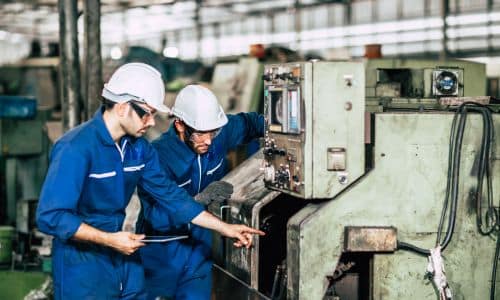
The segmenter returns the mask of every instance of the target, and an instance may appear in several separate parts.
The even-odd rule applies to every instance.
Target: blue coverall
[[[190,239],[162,244],[152,244],[140,249],[140,253],[144,264],[148,299],[153,299],[157,296],[172,297],[176,299],[190,299],[197,300],[210,299],[212,280],[211,272],[212,266],[211,253],[212,235],[210,231],[192,224]],[[235,115],[228,115],[228,123],[222,128],[220,134],[213,139],[208,152],[201,155],[197,154],[177,136],[175,129],[173,125],[165,133],[152,143],[158,153],[161,165],[169,177],[193,196],[199,193],[210,183],[221,179],[226,174],[226,163],[225,158],[228,151],[257,137],[262,137],[264,133],[264,117],[255,113],[242,113]],[[147,198],[143,193],[139,190],[140,197]],[[148,221],[146,216],[146,235],[148,226]]]
[[[193,201],[189,195],[166,177],[159,165],[157,153],[145,139],[126,136],[122,138],[119,145],[114,142],[102,118],[102,107],[92,119],[68,132],[55,144],[51,153],[49,169],[42,190],[36,216],[39,230],[54,236],[53,245],[53,276],[56,299],[144,299],[144,273],[138,253],[127,256],[107,247],[92,243],[76,241],[71,238],[83,222],[98,229],[108,232],[121,231],[125,215],[125,209],[136,186],[140,186],[142,190],[151,195],[148,199],[149,210],[144,212],[157,230],[169,230],[170,226],[177,226],[188,223],[203,210],[203,206]]]

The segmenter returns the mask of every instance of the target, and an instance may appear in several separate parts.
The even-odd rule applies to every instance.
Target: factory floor
[[[28,295],[32,290],[36,289],[40,290],[40,288],[49,276],[47,273],[36,271],[12,271],[8,269],[0,269],[0,299],[17,300],[24,300],[26,295]],[[247,286],[247,285],[216,265],[213,272],[214,286],[212,293],[212,299],[222,300],[229,299],[238,299],[243,298],[255,300],[268,300],[268,298]]]
[[[27,272],[20,271],[0,270],[0,299],[19,300],[23,300],[26,295],[32,290],[36,288],[39,288],[46,279],[48,275],[46,273],[29,271]]]

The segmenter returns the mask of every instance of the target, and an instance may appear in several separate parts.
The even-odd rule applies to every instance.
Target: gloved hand
[[[210,203],[215,202],[219,203],[224,201],[230,198],[233,192],[233,185],[227,182],[223,181],[214,181],[208,185],[205,189],[194,197],[195,200],[200,203],[205,205],[209,205]]]

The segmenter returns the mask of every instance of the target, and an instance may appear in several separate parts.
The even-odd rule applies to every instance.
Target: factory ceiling
[[[101,0],[101,31],[103,37],[109,36],[114,37],[127,34],[131,31],[142,31],[145,36],[150,31],[158,32],[163,31],[172,31],[196,26],[196,20],[199,20],[199,25],[233,21],[249,15],[269,15],[275,12],[292,11],[298,7],[305,7],[343,1],[321,0],[186,0]],[[57,0],[0,0],[0,40],[5,39],[35,38],[47,41],[58,41],[58,9]],[[78,1],[78,12],[83,13],[83,1]],[[79,18],[79,32],[83,32],[83,18]]]

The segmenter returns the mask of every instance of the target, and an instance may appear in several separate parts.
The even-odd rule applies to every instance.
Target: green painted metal
[[[459,79],[459,96],[481,96],[486,95],[486,80],[485,65],[479,63],[456,60],[437,61],[429,60],[405,59],[375,59],[371,60],[365,60],[366,86],[366,110],[370,112],[382,112],[386,108],[409,109],[423,108],[430,109],[443,109],[438,104],[435,97],[432,93],[432,71],[437,68],[441,68],[455,70],[460,74]],[[391,88],[393,83],[380,84],[381,79],[379,70],[385,69],[399,71],[405,69],[411,74],[407,81],[403,80],[404,84],[411,86],[411,90],[421,89],[422,96],[409,95],[391,96],[389,95],[395,91]],[[375,92],[382,87],[385,92],[385,97]]]
[[[14,232],[14,228],[10,226],[0,226],[0,265],[6,265],[10,266],[12,259],[12,243]]]
[[[310,114],[306,113],[312,121],[309,138],[305,138],[306,148],[308,143],[312,143],[310,152],[306,152],[305,163],[310,165],[313,178],[311,187],[306,184],[305,189],[312,188],[308,198],[327,198],[337,194],[346,187],[346,183],[339,181],[339,172],[327,170],[327,158],[328,148],[345,148],[346,162],[346,168],[343,173],[348,183],[354,181],[364,173],[364,111],[365,113],[363,83],[365,79],[363,66],[357,63],[347,62],[325,63],[320,62],[313,65],[313,75],[314,81],[312,99],[305,99],[306,109],[310,106]]]
[[[17,300],[23,300],[26,295],[32,290],[41,286],[42,283],[44,282],[48,275],[40,272],[28,272],[6,271],[0,271],[0,299]]]
[[[5,182],[0,182],[0,185],[5,185],[5,196],[0,195],[0,199],[4,198],[5,202],[0,204],[5,205],[6,217],[2,224],[15,225],[17,220],[18,202],[38,199],[48,165],[48,156],[50,144],[44,125],[50,114],[50,110],[38,109],[36,119],[30,120],[0,119],[0,159],[4,168],[0,170],[1,176],[5,178]]]
[[[464,96],[477,96],[486,94],[486,65],[474,62],[459,60],[449,60],[443,61],[414,59],[370,59],[364,61],[366,72],[366,85],[367,89],[376,85],[377,79],[375,70],[385,68],[402,69],[406,68],[411,69],[433,69],[437,67],[455,67],[465,69],[463,80],[464,84]],[[366,96],[370,96],[368,92]],[[426,78],[428,81],[430,78]]]
[[[322,205],[312,205],[301,211],[288,221],[288,299],[322,299],[328,284],[326,276],[331,275],[343,251],[344,226],[395,226],[398,231],[398,239],[426,248],[434,246],[446,188],[449,139],[453,114],[445,112],[425,113],[412,112],[406,113],[389,112],[375,114],[375,129],[374,168],[332,200]],[[474,206],[469,192],[476,186],[474,162],[479,152],[480,133],[482,129],[481,119],[477,115],[469,117],[462,150],[461,178],[457,222],[452,241],[443,254],[447,279],[457,299],[488,299],[491,272],[495,243],[493,238],[480,236],[476,227]],[[373,299],[436,299],[436,294],[432,285],[424,276],[428,258],[400,250],[394,253],[375,254],[373,262]],[[492,171],[495,197],[500,187],[500,165],[495,163]],[[494,118],[495,127],[500,129],[500,116],[496,114]],[[495,159],[499,160],[500,146],[497,142]],[[496,141],[500,140],[500,130],[496,130]]]
[[[43,125],[42,120],[14,120],[5,119],[0,120],[1,126],[1,137],[0,142],[2,155],[5,156],[34,155],[40,154],[42,151]]]

